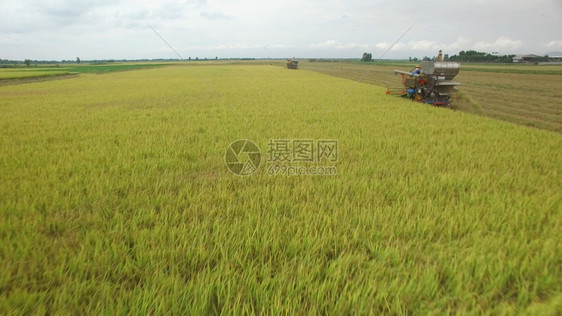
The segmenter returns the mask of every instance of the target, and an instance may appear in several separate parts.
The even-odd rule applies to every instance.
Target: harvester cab
[[[386,94],[391,95],[397,95],[403,97],[412,99],[412,100],[437,106],[446,106],[450,105],[455,89],[460,83],[453,80],[460,70],[460,64],[456,62],[430,61],[422,61],[418,68],[410,72],[399,70],[394,70],[395,74],[401,74],[403,88],[388,88]]]
[[[298,61],[294,59],[287,59],[287,68],[290,69],[297,69],[298,67]]]

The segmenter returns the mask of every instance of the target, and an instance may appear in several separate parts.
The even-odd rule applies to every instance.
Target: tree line
[[[501,55],[493,54],[471,50],[466,51],[462,50],[464,51],[460,51],[458,55],[454,55],[449,57],[448,61],[469,62],[479,62],[500,63],[512,63],[514,55]]]
[[[505,55],[493,54],[472,50],[464,51],[464,50],[452,56],[445,54],[443,56],[443,61],[473,62],[498,63],[512,63],[515,55]],[[426,61],[436,60],[437,56],[431,57],[426,56],[420,59],[416,57],[409,57],[409,62],[417,62],[421,60]],[[362,57],[360,61],[372,61],[372,54],[365,52]],[[543,57],[538,57],[536,61],[539,62],[544,61],[548,61],[548,56]]]

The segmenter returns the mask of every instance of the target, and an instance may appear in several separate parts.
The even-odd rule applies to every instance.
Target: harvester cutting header
[[[394,70],[395,74],[401,74],[402,80],[403,88],[388,88],[386,94],[391,95],[396,95],[412,99],[412,100],[437,106],[445,106],[449,105],[456,86],[460,85],[460,83],[452,80],[458,73],[461,65],[457,62],[447,62],[441,61],[441,50],[436,61],[422,61],[414,70],[409,72],[400,70]]]

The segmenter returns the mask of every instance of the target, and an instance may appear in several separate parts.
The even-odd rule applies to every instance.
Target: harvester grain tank
[[[412,100],[437,106],[448,106],[451,102],[452,97],[455,91],[455,87],[461,84],[453,80],[460,70],[460,65],[458,62],[436,61],[424,61],[414,70],[409,72],[400,70],[394,70],[395,74],[401,74],[403,84],[405,88],[388,88],[386,93],[390,95],[396,95],[412,99]]]

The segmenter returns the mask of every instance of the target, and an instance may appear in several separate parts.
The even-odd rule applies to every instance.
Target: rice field
[[[17,79],[30,78],[43,77],[63,75],[70,73],[64,69],[55,69],[57,68],[52,69],[46,68],[34,69],[16,68],[11,69],[0,69],[0,80],[11,79]]]
[[[186,65],[101,74],[84,74],[72,79],[0,86],[0,314],[258,314],[528,314],[557,315],[562,307],[562,207],[562,134],[526,127],[458,111],[432,107],[385,95],[386,88],[300,69],[295,71],[272,65],[193,65],[196,75]],[[268,145],[273,140],[337,140],[337,174],[321,176],[268,174]],[[249,176],[237,176],[225,165],[225,152],[238,139],[252,140],[261,151],[261,166]]]
[[[562,65],[493,64],[483,64],[461,63],[461,69],[455,80],[461,83],[456,97],[452,105],[454,109],[474,114],[481,115],[525,126],[544,129],[558,132],[562,132],[562,107],[560,101],[562,97],[560,91],[562,80]],[[393,69],[408,70],[414,67],[415,63],[382,61],[375,64],[343,62],[315,62],[303,61],[300,69],[309,70],[355,80],[362,78],[362,82],[388,87],[401,87],[400,78],[394,75]],[[363,76],[369,70],[368,74]]]
[[[124,63],[111,63],[87,64],[63,64],[63,68],[58,65],[46,65],[26,67],[20,66],[13,66],[6,68],[0,68],[0,85],[18,83],[26,83],[35,79],[43,79],[46,77],[54,77],[64,75],[76,75],[86,73],[104,74],[106,73],[159,67],[172,65],[175,63],[130,62]]]

